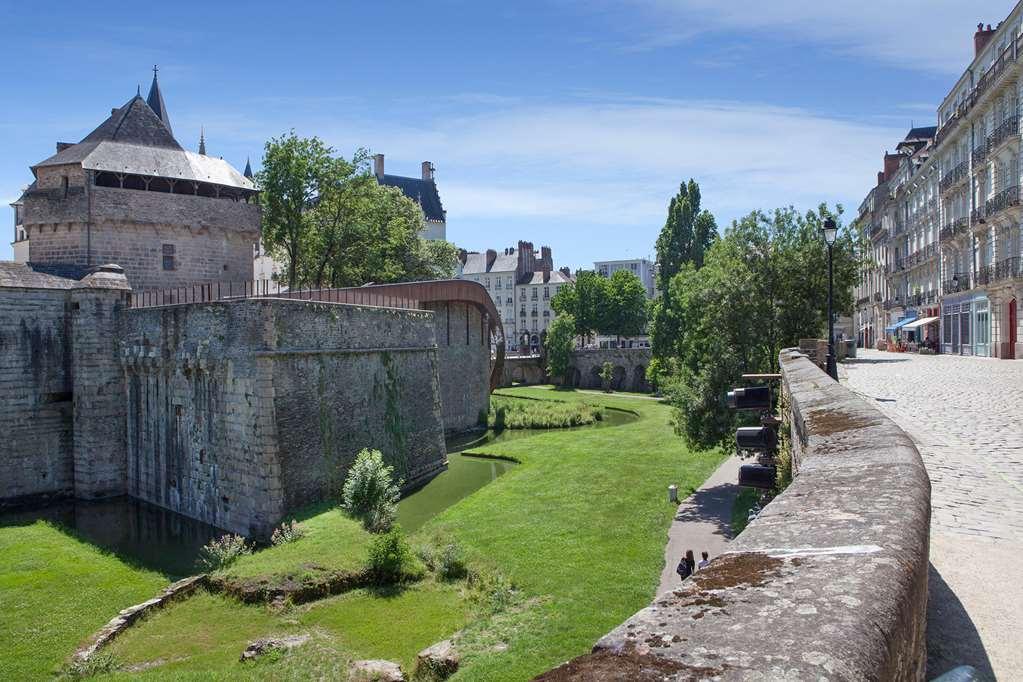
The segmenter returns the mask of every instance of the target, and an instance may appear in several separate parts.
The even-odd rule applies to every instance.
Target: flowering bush
[[[240,557],[251,553],[251,549],[246,543],[245,538],[237,535],[228,534],[210,541],[200,551],[197,562],[201,569],[205,571],[214,571],[228,567]]]
[[[297,540],[305,536],[306,532],[304,527],[294,520],[290,522],[284,522],[273,531],[271,538],[271,544],[275,546],[289,543]]]

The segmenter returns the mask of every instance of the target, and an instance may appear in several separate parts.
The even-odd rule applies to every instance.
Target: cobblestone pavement
[[[932,569],[928,625],[929,678],[960,662],[972,664],[988,677],[1023,679],[1023,540],[1023,362],[954,356],[923,356],[860,350],[858,358],[842,364],[840,371],[841,380],[885,412],[916,441],[932,482],[931,555]]]

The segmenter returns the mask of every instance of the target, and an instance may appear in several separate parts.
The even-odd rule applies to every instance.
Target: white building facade
[[[477,281],[486,288],[501,315],[508,350],[520,352],[537,349],[541,343],[543,336],[557,314],[549,304],[561,287],[574,281],[567,268],[553,269],[551,248],[543,246],[538,253],[530,242],[519,241],[517,248],[506,248],[500,253],[494,250],[483,252],[460,252],[459,278]]]
[[[975,57],[938,109],[938,125],[930,141],[916,129],[886,159],[876,185],[861,205],[857,223],[868,241],[872,265],[864,269],[858,289],[856,319],[861,344],[874,346],[899,337],[930,345],[939,352],[1016,359],[1023,358],[1019,301],[1023,297],[1021,175],[1020,101],[1023,94],[1023,1],[995,28],[979,26],[974,36]]]
[[[627,260],[611,260],[594,262],[594,271],[603,277],[608,278],[615,272],[619,270],[626,270],[637,276],[643,284],[648,300],[656,297],[655,278],[655,267],[652,261],[645,259],[629,259]]]

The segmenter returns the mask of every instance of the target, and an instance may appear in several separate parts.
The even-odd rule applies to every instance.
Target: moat
[[[42,508],[0,514],[0,527],[30,524],[38,520],[45,520],[68,529],[83,540],[130,562],[175,578],[194,573],[196,559],[203,545],[226,531],[140,500],[125,496],[96,502],[74,501],[61,502]],[[510,460],[463,455],[463,451],[491,444],[531,437],[550,429],[506,429],[499,432],[491,430],[455,436],[447,441],[449,468],[399,502],[399,522],[407,532],[414,532],[439,513],[493,481],[518,465]],[[602,420],[590,425],[558,430],[575,431],[612,427],[633,421],[638,417],[628,412],[607,408]]]

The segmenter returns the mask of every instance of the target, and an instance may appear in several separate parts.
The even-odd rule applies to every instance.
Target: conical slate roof
[[[173,131],[169,120],[169,116],[162,94],[159,87],[156,67],[153,68],[154,74],[150,90],[146,100],[149,106],[156,115],[162,120],[168,131]]]
[[[247,157],[246,165],[243,172],[243,176],[251,180],[254,176],[251,167],[250,161]]]

